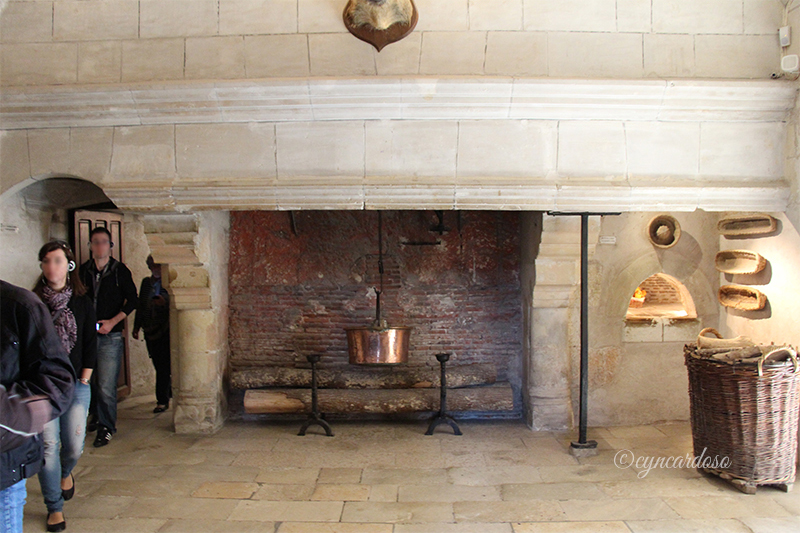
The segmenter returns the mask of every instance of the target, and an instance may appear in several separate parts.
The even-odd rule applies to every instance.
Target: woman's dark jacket
[[[97,343],[96,316],[91,298],[87,295],[80,296],[73,294],[67,305],[75,317],[77,326],[77,337],[76,342],[71,351],[69,357],[77,376],[80,376],[82,368],[95,369],[97,357]]]
[[[47,306],[33,293],[0,280],[0,491],[37,473],[41,466],[43,453],[41,440],[38,435],[46,422],[60,415],[71,404],[75,378],[74,371],[55,329]]]

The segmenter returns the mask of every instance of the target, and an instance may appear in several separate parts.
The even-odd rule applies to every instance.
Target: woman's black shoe
[[[166,405],[157,405],[156,408],[153,409],[153,413],[157,413],[156,414],[164,412],[168,409],[168,404]]]
[[[66,530],[66,520],[55,524],[46,523],[46,528],[47,532],[60,532]],[[47,514],[47,520],[49,520],[50,513]]]
[[[69,500],[74,496],[75,490],[75,482],[74,477],[71,473],[70,476],[72,479],[72,487],[69,489],[65,489],[67,490],[62,489],[62,497],[64,501],[68,501]]]

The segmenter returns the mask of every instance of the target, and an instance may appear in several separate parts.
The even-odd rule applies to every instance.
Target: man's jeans
[[[64,503],[61,487],[61,480],[69,476],[82,454],[86,435],[85,429],[91,393],[91,387],[82,383],[76,383],[72,404],[62,415],[46,424],[43,431],[44,451],[44,464],[39,473],[39,480],[47,509],[48,513],[62,512]]]
[[[124,348],[122,333],[118,332],[112,332],[106,335],[98,335],[97,363],[96,367],[97,381],[97,412],[98,424],[107,428],[112,434],[116,432],[117,406],[117,383],[123,356]]]
[[[8,487],[0,492],[0,533],[22,533],[23,529],[22,525],[23,521],[23,509],[26,502],[26,480],[21,481]]]

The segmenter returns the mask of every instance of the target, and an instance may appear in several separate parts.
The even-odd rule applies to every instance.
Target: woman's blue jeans
[[[72,402],[68,409],[59,417],[47,423],[42,433],[44,445],[44,464],[38,475],[46,506],[49,513],[59,512],[63,510],[64,501],[62,497],[61,480],[69,476],[82,454],[86,435],[85,429],[91,394],[91,386],[77,382]]]
[[[23,509],[26,502],[26,480],[24,479],[17,483],[8,487],[0,492],[0,533],[22,533],[23,529]]]

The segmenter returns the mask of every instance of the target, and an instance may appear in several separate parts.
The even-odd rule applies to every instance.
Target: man
[[[33,293],[0,280],[0,532],[21,533],[23,512],[26,496],[26,478],[35,475],[42,466],[43,456],[42,440],[39,436],[45,424],[58,416],[70,405],[75,381],[75,373],[53,324],[49,310]]]
[[[138,301],[136,290],[130,270],[122,263],[111,257],[112,242],[110,233],[105,227],[95,227],[90,234],[90,249],[93,257],[81,266],[81,278],[93,299],[98,321],[97,362],[95,371],[97,382],[96,406],[98,427],[94,447],[107,446],[116,430],[117,406],[117,383],[124,352],[124,340],[122,336],[125,318],[136,308]]]
[[[171,395],[171,366],[169,316],[169,296],[167,292],[162,286],[162,265],[154,262],[152,256],[147,256],[147,265],[151,272],[151,276],[143,279],[140,285],[139,294],[139,303],[134,322],[132,334],[134,339],[139,339],[139,330],[143,330],[148,352],[156,372],[156,393],[157,405],[152,412],[161,413],[168,409]]]

